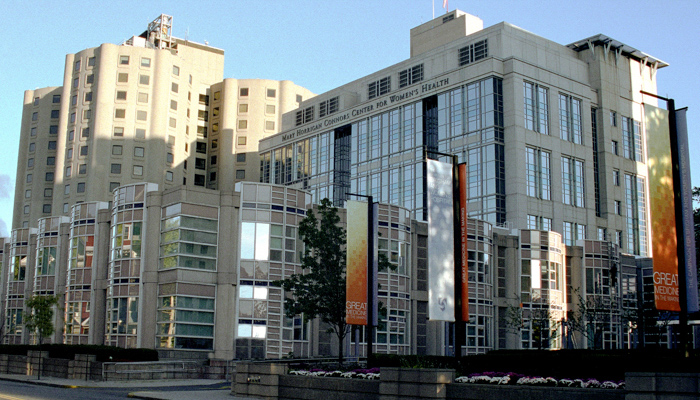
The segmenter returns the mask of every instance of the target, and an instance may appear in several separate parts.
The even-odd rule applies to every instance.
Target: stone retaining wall
[[[235,370],[229,360],[172,360],[156,362],[112,363],[97,362],[95,355],[76,354],[73,360],[54,358],[49,358],[46,351],[41,352],[29,350],[27,355],[16,355],[0,354],[0,374],[24,375],[37,376],[41,364],[41,375],[66,379],[101,381],[106,380],[110,381],[136,379],[140,380],[181,379],[205,379],[230,380]]]
[[[454,370],[381,368],[380,380],[363,380],[357,379],[288,375],[288,366],[284,364],[239,362],[232,387],[232,395],[244,396],[263,399],[308,400],[348,399],[353,400],[421,400],[425,399],[472,400],[502,399],[507,400],[584,400],[588,399],[605,400],[700,400],[700,373],[627,373],[626,378],[626,389],[569,388],[561,387],[473,384],[454,383]]]
[[[628,392],[626,400],[683,400],[700,399],[700,373],[628,373],[626,376],[626,388]]]

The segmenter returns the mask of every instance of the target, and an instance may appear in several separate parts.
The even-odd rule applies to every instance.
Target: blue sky
[[[442,0],[319,0],[139,1],[20,1],[0,0],[5,5],[0,21],[0,77],[0,141],[5,149],[0,158],[0,236],[8,236],[11,225],[21,113],[24,90],[62,84],[65,55],[105,43],[119,43],[133,35],[143,32],[151,20],[163,13],[174,16],[173,35],[225,49],[225,78],[290,80],[318,94],[409,58],[409,29],[433,18],[443,13]],[[688,121],[691,155],[700,148],[700,110],[699,81],[700,51],[693,43],[700,38],[700,0],[654,1],[650,0],[550,1],[449,0],[449,10],[459,9],[480,17],[486,27],[505,21],[564,45],[601,33],[671,64],[658,71],[658,94],[676,99],[676,108],[689,107]],[[691,162],[694,186],[700,186],[700,157]]]

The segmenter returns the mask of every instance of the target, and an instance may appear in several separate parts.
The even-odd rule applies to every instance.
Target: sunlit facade
[[[378,273],[382,311],[373,337],[375,352],[393,354],[454,354],[454,324],[428,320],[428,274],[426,157],[449,161],[448,154],[466,165],[467,251],[469,310],[463,354],[482,354],[494,349],[625,348],[640,343],[630,312],[642,304],[638,297],[645,279],[639,270],[649,255],[648,185],[641,91],[655,92],[657,70],[668,64],[600,34],[565,47],[504,22],[484,29],[481,19],[456,10],[412,29],[409,59],[318,95],[288,81],[223,78],[223,50],[171,37],[172,17],[163,15],[152,22],[145,35],[135,36],[120,45],[106,44],[67,55],[63,85],[25,92],[12,237],[2,240],[0,291],[5,343],[30,343],[33,339],[24,327],[27,298],[33,295],[57,295],[60,305],[51,342],[154,348],[171,357],[238,359],[335,355],[339,345],[318,321],[284,315],[284,292],[271,283],[301,271],[302,242],[297,228],[309,209],[326,197],[339,207],[343,224],[349,217],[343,207],[350,193],[371,196],[378,202],[378,251],[395,267]],[[608,306],[581,330],[571,323],[583,300]],[[354,327],[343,344],[348,355],[366,355],[366,330]]]

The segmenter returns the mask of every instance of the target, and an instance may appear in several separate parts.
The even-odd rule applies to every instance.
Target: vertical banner
[[[368,255],[368,204],[364,202],[346,200],[347,217],[346,280],[346,323],[354,325],[367,325]]]
[[[674,201],[671,148],[669,126],[668,111],[646,104],[644,106],[647,141],[650,219],[652,232],[651,237],[651,243],[653,258],[653,276],[655,305],[657,310],[680,311],[678,276],[677,240]]]
[[[427,159],[427,198],[428,220],[428,252],[429,316],[429,320],[455,321],[454,280],[454,233],[452,164],[440,162],[435,160]]]
[[[458,166],[459,177],[459,217],[461,228],[461,278],[462,282],[461,303],[461,309],[462,321],[469,321],[469,294],[468,271],[467,229],[467,176],[466,163],[463,163]]]
[[[679,168],[681,179],[681,186],[683,229],[684,242],[686,287],[687,301],[687,312],[692,313],[697,312],[699,308],[698,299],[698,288],[696,260],[694,226],[692,199],[692,188],[690,170],[689,148],[686,113],[687,109],[675,110],[676,122],[676,128],[678,148]]]
[[[373,254],[372,261],[373,259],[372,272],[372,283],[369,295],[372,300],[372,317],[371,326],[378,326],[379,305],[378,296],[378,262],[379,258],[378,253],[378,215],[379,207],[378,203],[373,203],[372,208],[373,215],[371,228],[372,230],[371,234],[372,240],[372,247],[370,250]]]

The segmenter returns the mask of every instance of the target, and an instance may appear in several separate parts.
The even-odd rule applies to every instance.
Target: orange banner
[[[679,294],[676,219],[674,204],[674,196],[668,111],[644,104],[646,124],[647,141],[649,192],[649,205],[652,235],[651,239],[653,262],[653,274],[655,305],[657,310],[680,311]]]
[[[367,325],[368,305],[367,293],[368,281],[368,206],[366,202],[353,201],[347,200],[346,205],[348,220],[347,224],[346,279],[346,323],[353,325]]]
[[[469,298],[468,269],[467,231],[467,165],[464,163],[458,166],[459,190],[459,215],[461,230],[461,284],[462,288],[461,297],[461,305],[462,321],[469,321]]]

